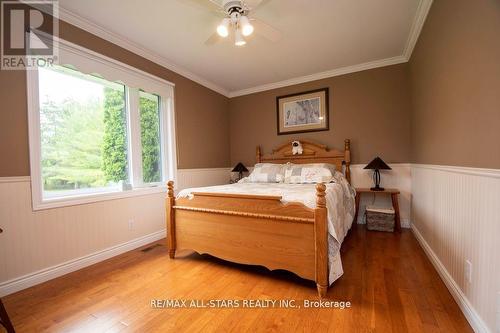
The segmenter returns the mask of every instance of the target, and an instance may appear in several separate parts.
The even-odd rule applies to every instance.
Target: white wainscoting
[[[411,208],[411,192],[412,188],[411,177],[411,168],[410,164],[399,163],[389,164],[392,170],[381,170],[381,186],[388,188],[396,188],[400,190],[399,200],[401,220],[402,227],[410,228]],[[364,213],[366,205],[374,205],[382,207],[392,207],[390,195],[376,194],[367,193],[362,195],[360,203],[360,210],[358,214],[358,223],[365,223]],[[351,180],[354,187],[368,188],[374,186],[372,178],[373,171],[363,169],[364,164],[351,165]]]
[[[164,202],[165,192],[72,206],[36,211],[32,211],[30,177],[1,177],[0,182],[0,226],[4,231],[0,236],[0,297],[82,268],[165,237],[165,217]],[[222,184],[229,182],[230,168],[219,168],[215,169],[178,169],[176,189]],[[132,228],[128,227],[130,220],[134,220]]]
[[[4,231],[0,236],[0,295],[5,295],[81,268],[164,237],[164,194],[161,193],[66,207],[43,210],[34,212],[31,203],[31,191],[29,177],[20,181],[0,181],[0,226]],[[133,227],[129,228],[129,220],[134,220]]]
[[[460,307],[476,332],[500,332],[500,196],[500,170],[424,165],[412,164],[412,227],[417,238],[428,255]],[[472,280],[468,282],[465,276],[465,260],[472,262]]]
[[[174,185],[176,192],[185,188],[198,187],[217,185],[228,184],[230,179],[231,174],[230,170],[233,168],[202,168],[198,169],[178,169],[177,176],[177,180]]]

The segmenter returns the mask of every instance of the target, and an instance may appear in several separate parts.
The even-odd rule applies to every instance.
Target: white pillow
[[[330,164],[324,163],[315,163],[311,164],[291,164],[285,171],[285,178],[284,182],[292,184],[315,183],[328,183],[334,180],[335,166]]]
[[[252,172],[248,178],[249,181],[255,183],[276,183],[283,182],[284,178],[284,171],[287,166],[283,164],[263,163],[259,163],[255,165],[255,166]]]

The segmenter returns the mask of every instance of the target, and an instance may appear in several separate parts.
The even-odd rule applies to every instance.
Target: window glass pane
[[[159,96],[140,91],[140,102],[139,102],[141,129],[142,158],[143,174],[143,180],[145,183],[158,182],[162,181],[161,166],[160,128],[160,100]]]
[[[50,69],[39,68],[40,127],[41,131],[41,157],[43,192],[43,198],[120,190],[120,181],[128,181],[127,160],[127,149],[125,103],[125,86],[90,75],[86,75],[71,69],[56,66]]]

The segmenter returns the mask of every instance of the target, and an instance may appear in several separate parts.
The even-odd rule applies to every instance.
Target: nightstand
[[[400,191],[396,189],[391,189],[387,188],[382,191],[374,191],[367,188],[356,188],[355,207],[356,210],[354,220],[357,224],[357,219],[359,208],[360,199],[362,194],[365,193],[383,194],[387,194],[391,195],[392,203],[395,214],[395,231],[401,232],[400,212],[399,209],[398,195],[400,194]]]

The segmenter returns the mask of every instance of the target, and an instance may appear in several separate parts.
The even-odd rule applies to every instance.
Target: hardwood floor
[[[151,299],[195,299],[199,300],[228,299],[295,299],[299,305],[304,300],[318,300],[315,284],[283,271],[268,272],[265,268],[233,264],[212,257],[192,254],[173,260],[169,259],[164,241],[138,249],[65,276],[5,297],[4,302],[17,332],[38,332],[43,331],[66,332],[174,331],[179,332],[277,331],[286,332],[300,331],[307,332],[471,332],[472,330],[448,291],[410,231],[404,230],[401,234],[368,232],[361,225],[350,232],[342,248],[345,274],[328,291],[327,299],[352,302],[352,307],[348,309],[288,308],[269,308],[155,309],[151,307]]]

